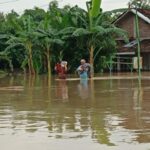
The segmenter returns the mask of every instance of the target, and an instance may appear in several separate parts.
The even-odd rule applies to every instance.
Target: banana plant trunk
[[[51,68],[50,55],[50,49],[48,45],[47,46],[47,50],[46,54],[47,60],[47,65],[48,75],[50,78],[51,74]]]
[[[32,44],[30,41],[28,44],[27,42],[27,47],[29,56],[28,59],[29,73],[31,75],[35,75],[35,70],[33,65],[33,61],[32,50]]]
[[[91,77],[93,77],[94,73],[94,62],[93,58],[94,52],[94,47],[95,46],[91,45],[90,50],[90,58],[91,72]]]
[[[100,12],[100,8],[102,0],[89,0],[91,1],[87,2],[87,6],[89,18],[89,30],[91,31],[94,25],[93,23],[93,19],[98,16]],[[93,54],[94,56],[94,47],[92,44],[90,47],[90,63],[92,68],[91,73],[91,77],[93,77],[94,73],[94,59]]]

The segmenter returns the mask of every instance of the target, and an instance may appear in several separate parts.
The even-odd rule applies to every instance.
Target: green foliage
[[[73,36],[77,36],[76,37],[90,34],[90,31],[87,30],[83,28],[79,28],[73,32]]]
[[[135,8],[146,9],[150,9],[150,1],[148,0],[130,0],[129,3],[130,7]]]
[[[109,11],[105,12],[110,14],[108,15],[111,16],[111,22],[112,22],[117,19],[120,15],[128,10],[128,8],[119,8],[121,9],[116,9]]]
[[[100,11],[101,0],[92,0],[92,5],[91,12],[90,12],[92,17],[97,17],[99,15]]]
[[[7,54],[8,53],[2,52],[0,54],[0,61],[3,61],[3,65],[6,65],[6,63],[7,63],[11,71],[13,72],[13,65],[11,60]],[[5,69],[7,68],[2,68]],[[2,69],[1,67],[0,69]],[[6,66],[6,67],[7,67],[8,66]]]
[[[113,18],[110,16],[110,12],[101,12],[100,8],[101,0],[92,0],[92,6],[91,13],[93,17],[92,27],[93,28],[89,29],[89,19],[88,12],[82,9],[77,6],[72,7],[68,6],[61,8],[58,7],[58,2],[54,1],[50,2],[48,11],[46,11],[40,8],[36,7],[33,9],[29,9],[25,10],[23,14],[19,16],[16,12],[12,11],[12,12],[6,15],[0,12],[0,22],[1,20],[0,29],[0,64],[3,68],[1,69],[8,69],[12,71],[12,67],[18,69],[22,69],[29,72],[35,71],[37,73],[43,73],[48,72],[49,68],[53,73],[53,68],[56,62],[63,59],[68,61],[69,73],[73,73],[76,68],[79,64],[81,58],[86,58],[84,59],[89,60],[89,51],[90,45],[94,45],[94,55],[95,69],[98,73],[105,65],[101,65],[101,56],[105,56],[107,59],[111,55],[116,52],[116,47],[115,36],[121,36],[126,38],[126,35],[124,31],[115,27],[111,23]]]

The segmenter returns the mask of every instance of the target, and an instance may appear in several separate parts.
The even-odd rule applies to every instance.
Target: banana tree
[[[81,37],[86,40],[85,41],[84,43],[86,43],[88,51],[89,51],[89,61],[93,69],[93,73],[94,73],[94,60],[98,54],[98,53],[104,49],[108,49],[106,48],[110,45],[108,44],[112,45],[113,50],[115,46],[115,38],[113,37],[120,35],[125,37],[125,32],[122,30],[113,26],[112,24],[107,21],[107,17],[105,16],[106,14],[100,11],[101,0],[93,0],[89,2],[87,2],[88,15],[89,17],[88,25],[84,28],[80,28],[76,29],[73,33],[73,36],[77,37],[77,40],[80,36]],[[91,75],[93,76],[93,74]],[[109,48],[110,50],[110,47]]]
[[[130,6],[134,8],[145,9],[150,9],[150,1],[148,0],[130,0],[129,3]]]
[[[34,38],[33,33],[34,29],[33,28],[33,21],[31,24],[31,19],[29,15],[27,18],[22,18],[22,25],[21,23],[13,22],[11,23],[16,27],[17,31],[16,29],[16,35],[10,35],[10,36],[7,42],[6,42],[8,46],[7,47],[5,51],[8,51],[13,48],[19,46],[21,46],[25,51],[26,56],[25,57],[23,63],[22,61],[22,66],[24,69],[27,64],[28,66],[29,74],[31,75],[35,75],[35,71],[33,61],[33,51],[32,53],[33,41]]]
[[[93,19],[97,17],[98,16],[100,12],[101,0],[91,0],[91,1],[86,3],[87,5],[88,12],[89,16],[89,29],[91,32],[94,25],[93,22]],[[93,69],[93,73],[94,73],[94,69],[93,66],[94,68],[93,59],[94,55],[93,57],[94,53],[94,45],[95,44],[91,43],[89,48],[90,58],[90,63]],[[93,74],[91,75],[93,76]]]
[[[37,36],[38,40],[39,42],[40,40],[40,47],[42,48],[43,52],[43,53],[46,57],[47,62],[47,66],[48,76],[52,75],[51,74],[51,62],[52,54],[54,50],[54,46],[57,45],[63,45],[64,42],[61,39],[58,33],[59,33],[59,31],[51,27],[49,23],[49,16],[48,13],[45,17],[45,19],[40,23],[39,27],[35,33],[33,34]]]
[[[0,52],[0,60],[5,61],[8,63],[9,67],[11,72],[13,72],[14,68],[13,70],[13,66],[11,58],[6,54],[4,53],[6,52]],[[1,68],[0,67],[0,69],[1,69]]]
[[[5,61],[8,63],[9,67],[11,72],[13,72],[14,68],[12,63],[12,59],[10,55],[9,56],[9,52],[8,52],[4,50],[5,51],[0,51],[0,60]],[[6,34],[0,34],[0,43],[1,45],[3,42],[4,46],[6,42],[9,38],[10,37]]]

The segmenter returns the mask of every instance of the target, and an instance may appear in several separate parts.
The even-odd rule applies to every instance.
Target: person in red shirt
[[[67,61],[62,61],[56,64],[54,70],[55,68],[56,73],[57,73],[59,78],[62,79],[66,79],[67,71]]]

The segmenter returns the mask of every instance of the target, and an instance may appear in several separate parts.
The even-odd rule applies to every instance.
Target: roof
[[[138,41],[136,40],[134,40],[129,43],[123,46],[124,47],[131,47],[137,44]]]
[[[124,45],[123,47],[128,48],[135,46],[138,42],[137,40],[132,40],[132,41]],[[144,41],[145,40],[149,40],[150,38],[140,38],[140,42]]]
[[[150,19],[150,9],[138,9],[139,12],[142,13],[142,14]]]
[[[132,12],[130,13],[136,14],[136,12],[139,18],[140,18],[149,24],[150,24],[150,10],[146,9],[137,9],[137,13],[136,10],[136,9],[129,9],[129,10],[125,12],[116,19],[113,23],[115,24],[116,23],[125,16],[129,13]]]

